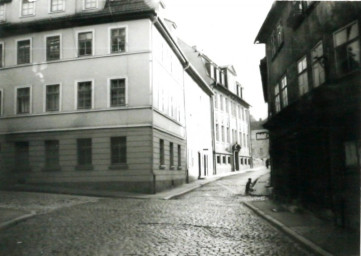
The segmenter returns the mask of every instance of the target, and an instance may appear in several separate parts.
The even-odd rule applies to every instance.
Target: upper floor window
[[[97,0],[83,0],[84,2],[84,9],[92,9],[97,8]]]
[[[92,107],[92,83],[91,81],[87,81],[85,82],[79,82],[78,85],[77,105],[77,109],[91,109]]]
[[[125,52],[126,40],[126,29],[124,28],[118,28],[114,29],[111,29],[111,53],[116,53]]]
[[[229,99],[225,98],[225,104],[226,112],[229,113],[229,107],[228,100]]]
[[[22,16],[28,16],[35,15],[35,6],[36,2],[33,0],[22,0],[21,13]]]
[[[125,106],[126,102],[126,92],[125,79],[113,79],[111,80],[110,81],[110,106],[112,107],[121,106]]]
[[[218,95],[216,92],[214,95],[214,100],[215,108],[218,108]]]
[[[54,84],[56,85],[47,85],[46,88],[46,111],[59,111],[60,93],[60,85],[58,84]]]
[[[278,112],[281,110],[280,99],[279,88],[279,84],[276,84],[274,88],[274,93],[275,97],[274,95],[275,99],[274,101],[275,105],[275,111]]]
[[[59,60],[60,58],[60,36],[50,36],[46,38],[46,55],[47,61]]]
[[[51,4],[50,9],[51,12],[61,12],[65,10],[65,0],[51,0]]]
[[[321,40],[311,51],[312,65],[313,85],[315,87],[317,87],[325,82],[325,70],[324,66],[325,64],[324,60],[323,45]]]
[[[334,33],[333,37],[334,39],[335,54],[337,71],[338,75],[343,75],[356,70],[360,69],[360,49],[359,30],[357,22],[354,22]]]
[[[31,102],[30,87],[25,87],[21,88],[18,88],[16,92],[17,93],[16,98],[17,96],[17,103],[16,110],[17,114],[26,114],[30,113],[30,106]]]
[[[288,100],[287,83],[287,78],[285,75],[281,80],[281,88],[282,102],[282,106],[285,107],[288,105]]]
[[[91,32],[83,32],[78,34],[78,56],[88,56],[93,54],[93,33]]]
[[[299,92],[300,96],[301,96],[308,92],[309,88],[308,83],[307,64],[307,57],[305,56],[299,61],[297,66],[298,68],[298,76]]]
[[[219,141],[219,126],[220,125],[216,124],[216,131],[215,129],[216,137],[216,141]]]
[[[5,21],[5,17],[6,19],[5,14],[5,4],[0,4],[0,22]]]
[[[223,97],[224,96],[220,95],[220,108],[223,112],[224,108],[224,104]]]
[[[0,43],[0,67],[1,69],[4,65],[4,44],[2,43]]]
[[[283,30],[283,26],[281,22],[278,22],[275,29],[273,31],[271,35],[270,44],[271,42],[271,49],[272,57],[274,57],[277,53],[279,49],[282,45],[284,40]]]
[[[25,40],[22,40],[17,42],[17,64],[26,64],[31,62],[31,40],[29,39]]]

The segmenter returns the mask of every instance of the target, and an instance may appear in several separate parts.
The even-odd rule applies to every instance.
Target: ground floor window
[[[227,163],[226,162],[226,156],[223,156],[223,164]]]
[[[78,166],[88,166],[92,165],[92,140],[89,138],[85,138],[83,139],[78,139],[77,142],[77,156]]]
[[[25,141],[20,141],[22,142],[15,142],[15,163],[14,163],[17,169],[22,170],[29,168],[30,164],[29,159],[29,142]]]
[[[127,160],[127,156],[126,151],[127,153],[126,141],[126,137],[122,136],[124,137],[111,137],[111,164],[115,165],[118,164],[126,164]]]
[[[219,156],[217,156],[217,163],[220,164],[221,164],[221,157]]]
[[[45,143],[45,168],[58,168],[59,166],[59,141],[57,140],[46,140]]]

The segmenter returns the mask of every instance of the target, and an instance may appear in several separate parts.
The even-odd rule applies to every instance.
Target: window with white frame
[[[32,0],[22,0],[21,13],[22,16],[28,16],[35,15],[35,7],[36,1]]]
[[[58,35],[56,36],[50,36],[46,38],[46,55],[47,61],[59,60],[60,58],[60,36]]]
[[[219,126],[220,125],[216,124],[216,132],[215,130],[216,134],[216,141],[219,141]]]
[[[56,84],[52,85],[47,85],[46,88],[46,111],[59,111],[60,91],[60,86],[59,84]]]
[[[5,14],[6,16],[5,9],[5,4],[0,4],[0,22],[5,21],[6,17]]]
[[[90,30],[90,32],[84,32],[78,33],[78,56],[88,56],[93,54],[93,34]]]
[[[111,80],[110,81],[110,106],[113,107],[121,106],[125,106],[126,102],[126,90],[125,79],[113,79]]]
[[[1,69],[4,65],[4,44],[2,43],[0,43],[0,67]]]
[[[276,113],[280,111],[281,110],[280,99],[279,86],[278,82],[274,87],[274,99],[275,109]]]
[[[80,82],[78,83],[77,100],[77,109],[91,109],[92,107],[92,83],[91,81],[87,81],[85,82]]]
[[[334,40],[335,54],[337,71],[338,75],[344,75],[351,72],[355,70],[360,70],[360,44],[359,29],[357,21],[356,21],[335,32],[333,35]]]
[[[126,44],[126,29],[124,28],[114,28],[116,29],[111,29],[111,53],[116,53],[125,52]]]
[[[84,2],[84,9],[92,9],[97,8],[97,0],[83,0]]]
[[[224,126],[221,126],[221,134],[222,142],[225,142],[225,131]]]
[[[281,80],[281,88],[282,104],[283,108],[287,106],[288,104],[288,100],[287,83],[287,79],[286,74]]]
[[[228,126],[227,128],[227,143],[231,142],[230,141],[230,130]]]
[[[307,58],[305,55],[298,63],[297,68],[298,66],[298,79],[299,91],[300,97],[309,91],[308,81],[307,64]]]
[[[312,65],[313,85],[315,87],[317,87],[325,82],[325,71],[324,67],[325,63],[324,60],[323,45],[321,40],[311,51]]]
[[[31,62],[31,40],[29,39],[25,39],[27,40],[21,40],[17,42],[17,64],[26,64]]]
[[[50,9],[51,12],[61,12],[65,10],[65,0],[51,0],[51,4]]]
[[[26,114],[30,113],[30,107],[31,97],[30,93],[31,93],[30,87],[25,87],[21,88],[17,88],[16,93],[16,103],[17,101],[16,112],[18,114]]]

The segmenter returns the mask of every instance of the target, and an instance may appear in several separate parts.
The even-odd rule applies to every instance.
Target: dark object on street
[[[245,194],[248,195],[249,195],[249,192],[253,191],[251,187],[252,183],[251,177],[250,179],[249,177],[247,184],[246,182]]]
[[[266,167],[268,170],[270,163],[269,157],[266,161]]]

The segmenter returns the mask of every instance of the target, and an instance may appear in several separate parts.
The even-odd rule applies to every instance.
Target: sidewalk
[[[297,241],[303,244],[310,250],[318,255],[329,256],[356,256],[360,255],[360,238],[358,233],[354,231],[349,231],[336,227],[332,223],[316,218],[312,213],[306,212],[299,212],[287,209],[284,207],[270,200],[260,201],[244,202],[244,204],[262,217]]]

